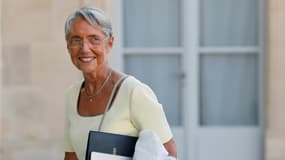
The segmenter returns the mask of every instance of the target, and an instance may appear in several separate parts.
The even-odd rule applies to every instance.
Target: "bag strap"
[[[111,94],[108,100],[108,102],[105,108],[103,115],[99,124],[98,131],[101,132],[101,127],[102,129],[103,122],[105,118],[106,113],[109,109],[110,108],[112,103],[111,102],[113,101],[115,93],[116,93],[119,88],[120,85],[122,81],[128,77],[127,74],[126,76],[122,76],[115,84]]]

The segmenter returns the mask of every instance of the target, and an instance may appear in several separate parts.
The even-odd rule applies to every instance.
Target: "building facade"
[[[0,83],[1,102],[0,109],[0,159],[10,160],[19,159],[26,159],[30,160],[37,159],[63,159],[63,152],[62,148],[63,138],[64,92],[67,87],[75,81],[81,78],[79,73],[70,62],[66,47],[63,28],[65,19],[70,12],[83,5],[94,5],[104,10],[112,17],[117,43],[114,49],[114,53],[121,52],[121,54],[114,54],[110,58],[111,64],[122,70],[132,73],[138,73],[150,74],[132,66],[133,63],[138,64],[142,61],[167,63],[171,63],[173,68],[166,69],[175,72],[179,69],[184,70],[184,51],[194,52],[191,47],[187,49],[185,42],[191,46],[197,39],[188,39],[184,37],[174,37],[178,35],[196,35],[192,32],[196,23],[192,23],[195,19],[197,8],[197,0],[185,0],[178,4],[170,1],[173,5],[160,5],[165,7],[184,6],[180,8],[171,8],[172,14],[166,15],[172,17],[173,22],[182,24],[167,34],[174,39],[167,41],[162,41],[153,36],[154,42],[149,44],[144,41],[138,42],[131,36],[120,33],[127,29],[130,33],[137,32],[124,26],[135,26],[146,19],[141,14],[141,21],[137,21],[132,17],[127,17],[133,10],[124,8],[133,5],[131,1],[115,0],[45,0],[41,1],[35,0],[0,0]],[[261,19],[264,19],[264,25],[261,29],[264,43],[262,49],[264,62],[260,70],[264,72],[259,78],[263,83],[262,97],[263,107],[258,108],[264,110],[259,113],[261,117],[261,135],[263,139],[259,141],[259,153],[249,153],[268,160],[285,160],[285,126],[281,123],[285,120],[283,114],[285,110],[282,99],[285,94],[285,80],[284,45],[285,39],[283,27],[285,27],[285,3],[281,0],[269,0],[263,2],[264,7]],[[187,102],[185,97],[182,104],[178,98],[173,105],[185,106],[174,110],[167,108],[168,112],[175,113],[176,116],[169,116],[174,133],[178,140],[179,146],[179,153],[185,159],[197,154],[192,139],[199,132],[194,132],[190,125],[185,127],[191,119],[187,115],[197,111],[189,106],[198,105],[192,103],[192,99]],[[186,85],[186,89],[179,90],[176,94],[182,93],[199,97],[196,92],[190,92],[192,88]],[[174,89],[181,86],[177,81],[173,79]],[[145,79],[150,83],[156,83],[152,86],[161,83],[151,79]],[[161,24],[168,24],[168,20],[161,18]],[[175,16],[180,17],[177,12],[181,13],[181,20],[175,21]],[[155,75],[163,77],[166,75],[157,71]],[[207,153],[207,149],[201,148],[201,154]],[[206,49],[202,47],[201,52],[213,52]],[[185,77],[184,73],[179,73],[174,76]],[[156,31],[163,32],[164,28],[158,27]],[[162,16],[168,13],[161,8]],[[159,92],[165,92],[161,87],[157,87]],[[188,24],[187,15],[191,19]],[[152,56],[149,60],[145,55]],[[189,69],[190,77],[193,71]],[[217,0],[217,4],[224,1]],[[191,78],[188,83],[193,83]],[[204,129],[199,134],[204,134]],[[184,138],[189,139],[184,143]],[[203,123],[208,124],[207,119]],[[164,68],[169,66],[160,65]],[[225,149],[221,146],[216,148]],[[147,7],[146,4],[139,5]],[[155,12],[157,7],[153,7]],[[191,60],[193,58],[185,56]],[[161,33],[152,33],[156,35]]]

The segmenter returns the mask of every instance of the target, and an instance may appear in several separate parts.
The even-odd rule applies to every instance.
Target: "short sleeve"
[[[65,103],[65,119],[64,134],[64,151],[67,152],[75,152],[71,143],[70,136],[70,126],[69,113],[70,113],[68,109],[68,96],[66,96]]]
[[[172,134],[168,123],[162,106],[158,101],[153,91],[147,85],[143,84],[140,84],[135,86],[131,93],[130,104],[131,121],[133,122],[134,126],[140,130],[149,130],[153,131],[157,134],[160,139],[162,143],[166,143],[168,141],[172,138]]]

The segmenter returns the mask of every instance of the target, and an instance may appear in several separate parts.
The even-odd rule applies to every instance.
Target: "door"
[[[264,98],[263,79],[264,44],[263,33],[264,4],[263,0],[145,0],[113,0],[113,22],[116,41],[113,55],[114,59],[112,64],[124,71],[133,75],[150,85],[162,103],[176,140],[178,149],[179,160],[259,160],[263,159]]]
[[[183,159],[184,149],[185,134],[183,122],[183,111],[184,107],[183,100],[183,80],[184,76],[183,69],[183,53],[184,49],[182,44],[183,40],[181,10],[181,0],[174,0],[123,0],[121,1],[113,0],[114,9],[113,18],[116,31],[115,32],[117,38],[115,48],[116,53],[113,54],[115,55],[119,53],[122,55],[116,57],[117,62],[115,62],[124,71],[129,74],[133,75],[151,87],[156,94],[159,100],[163,105],[165,113],[175,138],[177,145],[180,159]],[[122,60],[118,63],[118,59]]]
[[[189,110],[190,116],[188,117],[189,125],[188,133],[190,137],[188,143],[190,148],[187,157],[196,160],[259,160],[263,159],[263,127],[264,129],[263,116],[264,105],[263,98],[263,37],[263,1],[257,0],[185,0],[185,33],[188,35],[185,39],[185,48],[189,63],[189,69],[186,87],[190,93],[189,98],[185,98],[190,109]]]

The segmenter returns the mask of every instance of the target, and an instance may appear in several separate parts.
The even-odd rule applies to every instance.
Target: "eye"
[[[99,37],[95,36],[91,36],[90,38],[89,36],[89,41],[90,43],[95,44],[100,43],[101,39]]]
[[[82,39],[78,38],[72,38],[69,40],[69,44],[72,45],[78,45],[82,43]]]

